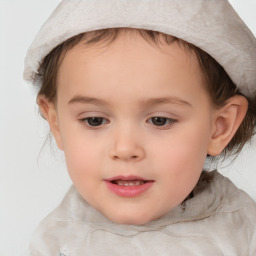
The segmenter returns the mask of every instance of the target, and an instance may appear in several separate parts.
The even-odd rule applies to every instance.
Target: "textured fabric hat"
[[[25,60],[24,79],[36,85],[40,86],[42,82],[40,76],[38,76],[38,69],[45,56],[55,47],[69,38],[81,33],[94,30],[117,27],[126,27],[147,29],[161,32],[175,36],[193,44],[207,52],[209,54],[222,65],[230,77],[244,95],[249,96],[256,94],[256,39],[234,10],[227,0],[63,0],[58,6],[43,26],[35,38],[27,53]]]

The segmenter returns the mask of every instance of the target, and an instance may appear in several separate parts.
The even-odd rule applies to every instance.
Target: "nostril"
[[[145,154],[143,149],[142,148],[120,147],[114,147],[116,148],[112,148],[109,152],[109,155],[112,159],[117,160],[123,160],[127,161],[132,160],[136,161],[143,158]]]
[[[134,155],[130,157],[125,157],[128,159],[136,159],[139,157],[135,155]],[[114,155],[113,157],[114,159],[125,158],[123,157],[119,157],[121,156]]]

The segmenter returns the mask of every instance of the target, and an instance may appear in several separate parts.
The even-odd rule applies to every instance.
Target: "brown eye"
[[[167,118],[161,117],[154,117],[152,118],[151,119],[153,124],[157,126],[162,126],[166,124],[167,120]]]
[[[87,123],[89,126],[93,126],[94,127],[102,125],[105,119],[101,117],[91,117],[87,118],[84,118],[83,121]]]
[[[154,117],[150,118],[152,124],[154,124],[156,126],[163,126],[171,124],[177,121],[175,120],[170,118],[162,117]]]

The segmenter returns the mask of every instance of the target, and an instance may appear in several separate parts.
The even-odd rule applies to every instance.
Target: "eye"
[[[86,117],[88,118],[84,118],[79,121],[81,121],[87,123],[85,124],[92,127],[96,127],[106,123],[108,121],[104,118],[100,117]]]
[[[170,125],[176,122],[177,120],[170,118],[164,117],[158,116],[160,117],[153,117],[149,119],[151,123],[152,123],[156,126],[163,126]]]

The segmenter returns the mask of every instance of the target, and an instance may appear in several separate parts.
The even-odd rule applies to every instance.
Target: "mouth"
[[[145,183],[149,181],[134,179],[136,180],[124,180],[118,179],[120,180],[115,180],[111,181],[111,183],[121,186],[137,186],[145,184]]]
[[[140,177],[134,176],[118,176],[105,180],[105,181],[108,188],[117,195],[123,197],[134,197],[139,195],[145,192],[153,185],[154,181],[152,180],[147,180]]]

